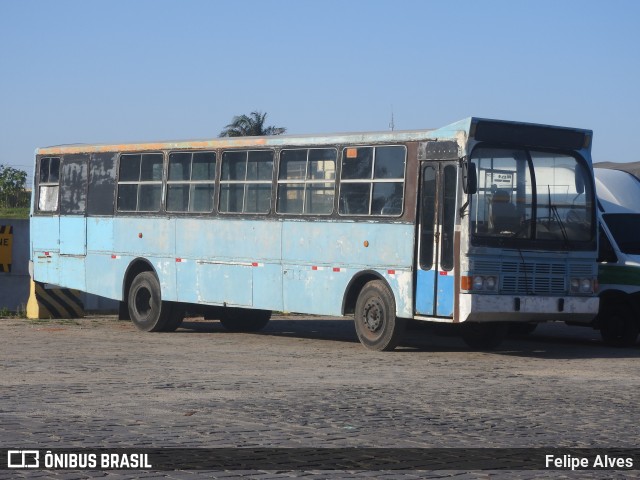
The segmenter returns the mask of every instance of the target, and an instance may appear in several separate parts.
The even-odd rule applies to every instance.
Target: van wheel
[[[618,347],[630,347],[634,345],[640,332],[640,322],[635,318],[631,309],[624,301],[618,301],[618,303],[609,302],[604,305],[603,310],[600,314],[600,333],[603,340],[607,345]]]
[[[395,301],[392,293],[385,283],[379,280],[374,280],[365,284],[358,297],[355,308],[355,322],[356,332],[361,343],[369,349],[379,351],[391,351],[396,347],[402,338],[406,325],[406,319],[397,318],[395,312]]]
[[[231,307],[225,307],[220,314],[220,321],[224,328],[233,332],[250,332],[260,330],[266,326],[270,319],[272,312],[268,310],[256,310]]]
[[[493,350],[499,346],[507,335],[509,328],[509,324],[505,322],[490,322],[486,323],[471,322],[460,324],[462,340],[472,349],[485,350]]]
[[[162,331],[166,324],[169,317],[169,307],[166,302],[162,302],[161,295],[160,284],[154,273],[149,271],[145,271],[140,273],[135,277],[130,286],[128,298],[128,308],[130,317],[135,326],[140,330],[150,332]]]

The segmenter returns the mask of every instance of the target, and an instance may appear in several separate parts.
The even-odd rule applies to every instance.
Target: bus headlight
[[[496,291],[498,286],[498,275],[475,275],[473,276],[461,276],[461,289],[468,291]]]
[[[595,292],[595,283],[594,279],[590,278],[582,278],[574,277],[570,279],[570,292],[573,293],[590,294]]]
[[[570,281],[570,290],[572,293],[576,293],[579,291],[580,283],[580,279],[576,278],[571,278]]]
[[[582,279],[580,285],[580,289],[581,293],[592,293],[593,291],[593,287],[591,279],[585,279]]]

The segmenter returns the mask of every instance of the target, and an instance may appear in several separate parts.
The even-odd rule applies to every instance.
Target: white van
[[[593,326],[600,330],[603,340],[609,344],[619,346],[629,346],[634,345],[640,332],[640,179],[625,171],[600,168],[594,168],[600,225],[599,252],[599,283],[600,309]]]

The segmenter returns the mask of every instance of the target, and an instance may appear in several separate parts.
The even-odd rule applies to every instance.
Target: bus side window
[[[116,167],[117,153],[109,152],[111,153],[104,153],[92,154],[90,158],[89,169],[89,180],[87,200],[87,214],[90,216],[98,216],[113,215],[114,211],[114,207],[116,184]]]
[[[62,163],[60,189],[60,210],[61,214],[85,214],[86,210],[87,196],[88,172],[88,155],[83,154],[79,155],[71,155],[65,156]]]
[[[270,210],[274,152],[269,150],[238,151],[225,151],[222,155],[222,176],[220,180],[220,196],[219,211],[225,213],[250,213],[267,214]]]
[[[143,154],[124,154],[120,156],[117,205],[118,211],[125,211],[152,212],[159,211],[161,206],[163,158],[163,153],[145,153]]]
[[[327,215],[332,212],[334,200],[336,149],[330,148],[323,149],[296,149],[282,150],[280,157],[276,212],[286,214],[310,214]]]
[[[339,214],[346,215],[401,216],[404,198],[404,180],[406,160],[406,148],[402,146],[380,146],[378,147],[348,147],[343,150],[339,205]]]
[[[59,183],[60,157],[44,157],[40,159],[39,168],[38,205],[38,210],[45,212],[54,212],[58,210]]]
[[[166,209],[170,212],[184,212],[207,213],[213,210],[215,188],[216,152],[174,152],[169,155],[169,167],[168,171]]]

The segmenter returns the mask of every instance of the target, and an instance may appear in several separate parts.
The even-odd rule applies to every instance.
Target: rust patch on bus
[[[237,137],[223,139],[191,141],[138,143],[122,144],[86,145],[68,145],[49,147],[38,149],[38,155],[65,155],[79,153],[131,152],[154,150],[179,149],[187,150],[192,149],[210,149],[244,147],[260,147],[267,144],[267,139],[263,137]]]

